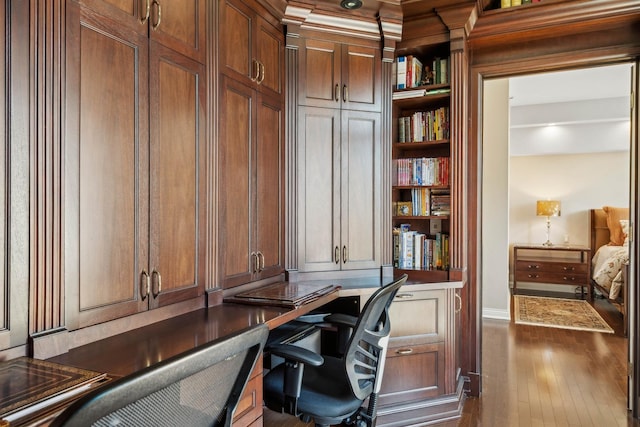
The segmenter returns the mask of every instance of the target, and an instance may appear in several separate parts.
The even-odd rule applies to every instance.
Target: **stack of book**
[[[430,158],[424,157],[422,158],[406,158],[394,159],[393,163],[394,171],[394,185],[401,186],[449,186],[450,157],[438,157]]]
[[[449,190],[443,189],[433,189],[431,192],[431,215],[438,216],[445,216],[450,215],[451,211],[450,193]]]
[[[403,224],[398,228],[394,228],[393,234],[394,249],[393,258],[394,266],[401,269],[440,270],[446,270],[449,266],[449,235],[442,233],[438,233],[434,236],[430,236],[420,232],[410,229],[410,224]]]
[[[437,109],[429,111],[422,111],[416,112],[411,115],[398,118],[398,142],[402,143],[407,142],[417,142],[441,140],[449,138],[450,121],[449,120],[449,107],[442,107]]]

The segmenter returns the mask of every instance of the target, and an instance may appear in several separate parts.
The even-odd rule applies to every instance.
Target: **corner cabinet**
[[[381,196],[382,176],[381,111],[381,63],[379,46],[358,46],[330,41],[305,38],[302,42],[299,64],[299,81],[297,143],[298,271],[306,272],[379,269],[381,265]]]
[[[205,126],[206,80],[201,60],[204,56],[204,1],[195,2],[193,7],[162,10],[156,1],[148,11],[124,10],[103,1],[74,2],[70,0],[67,4],[66,33],[65,133],[63,148],[64,273],[68,329],[75,329],[200,296],[204,293],[206,202]],[[187,33],[172,31],[189,22]]]
[[[223,0],[218,3],[219,11],[220,73],[218,115],[217,174],[218,187],[217,206],[218,217],[217,240],[218,285],[224,289],[280,275],[284,270],[283,210],[284,188],[284,102],[283,81],[284,59],[284,29],[276,22],[268,21],[269,15],[255,3]]]

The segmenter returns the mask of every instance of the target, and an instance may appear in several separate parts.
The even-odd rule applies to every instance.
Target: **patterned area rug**
[[[609,326],[591,305],[586,300],[577,300],[514,295],[515,303],[514,311],[515,313],[515,323],[539,326],[609,333],[614,333],[613,329]]]

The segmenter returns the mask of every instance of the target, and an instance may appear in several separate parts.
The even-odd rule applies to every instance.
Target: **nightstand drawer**
[[[588,274],[588,265],[580,263],[562,262],[536,261],[528,260],[522,260],[516,262],[516,272],[541,272],[541,271],[558,273],[573,274]]]
[[[550,283],[585,284],[588,276],[585,274],[559,273],[544,271],[516,271],[516,281]]]

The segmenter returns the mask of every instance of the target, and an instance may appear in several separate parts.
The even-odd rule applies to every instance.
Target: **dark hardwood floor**
[[[482,394],[480,398],[467,398],[462,416],[459,420],[437,424],[442,427],[587,426],[640,426],[640,422],[632,420],[627,409],[627,340],[623,334],[622,317],[610,303],[603,299],[595,299],[594,306],[617,333],[611,334],[577,331],[522,325],[500,320],[482,319]],[[303,423],[292,417],[280,415],[265,409],[264,426],[269,427],[301,427],[314,425]]]

